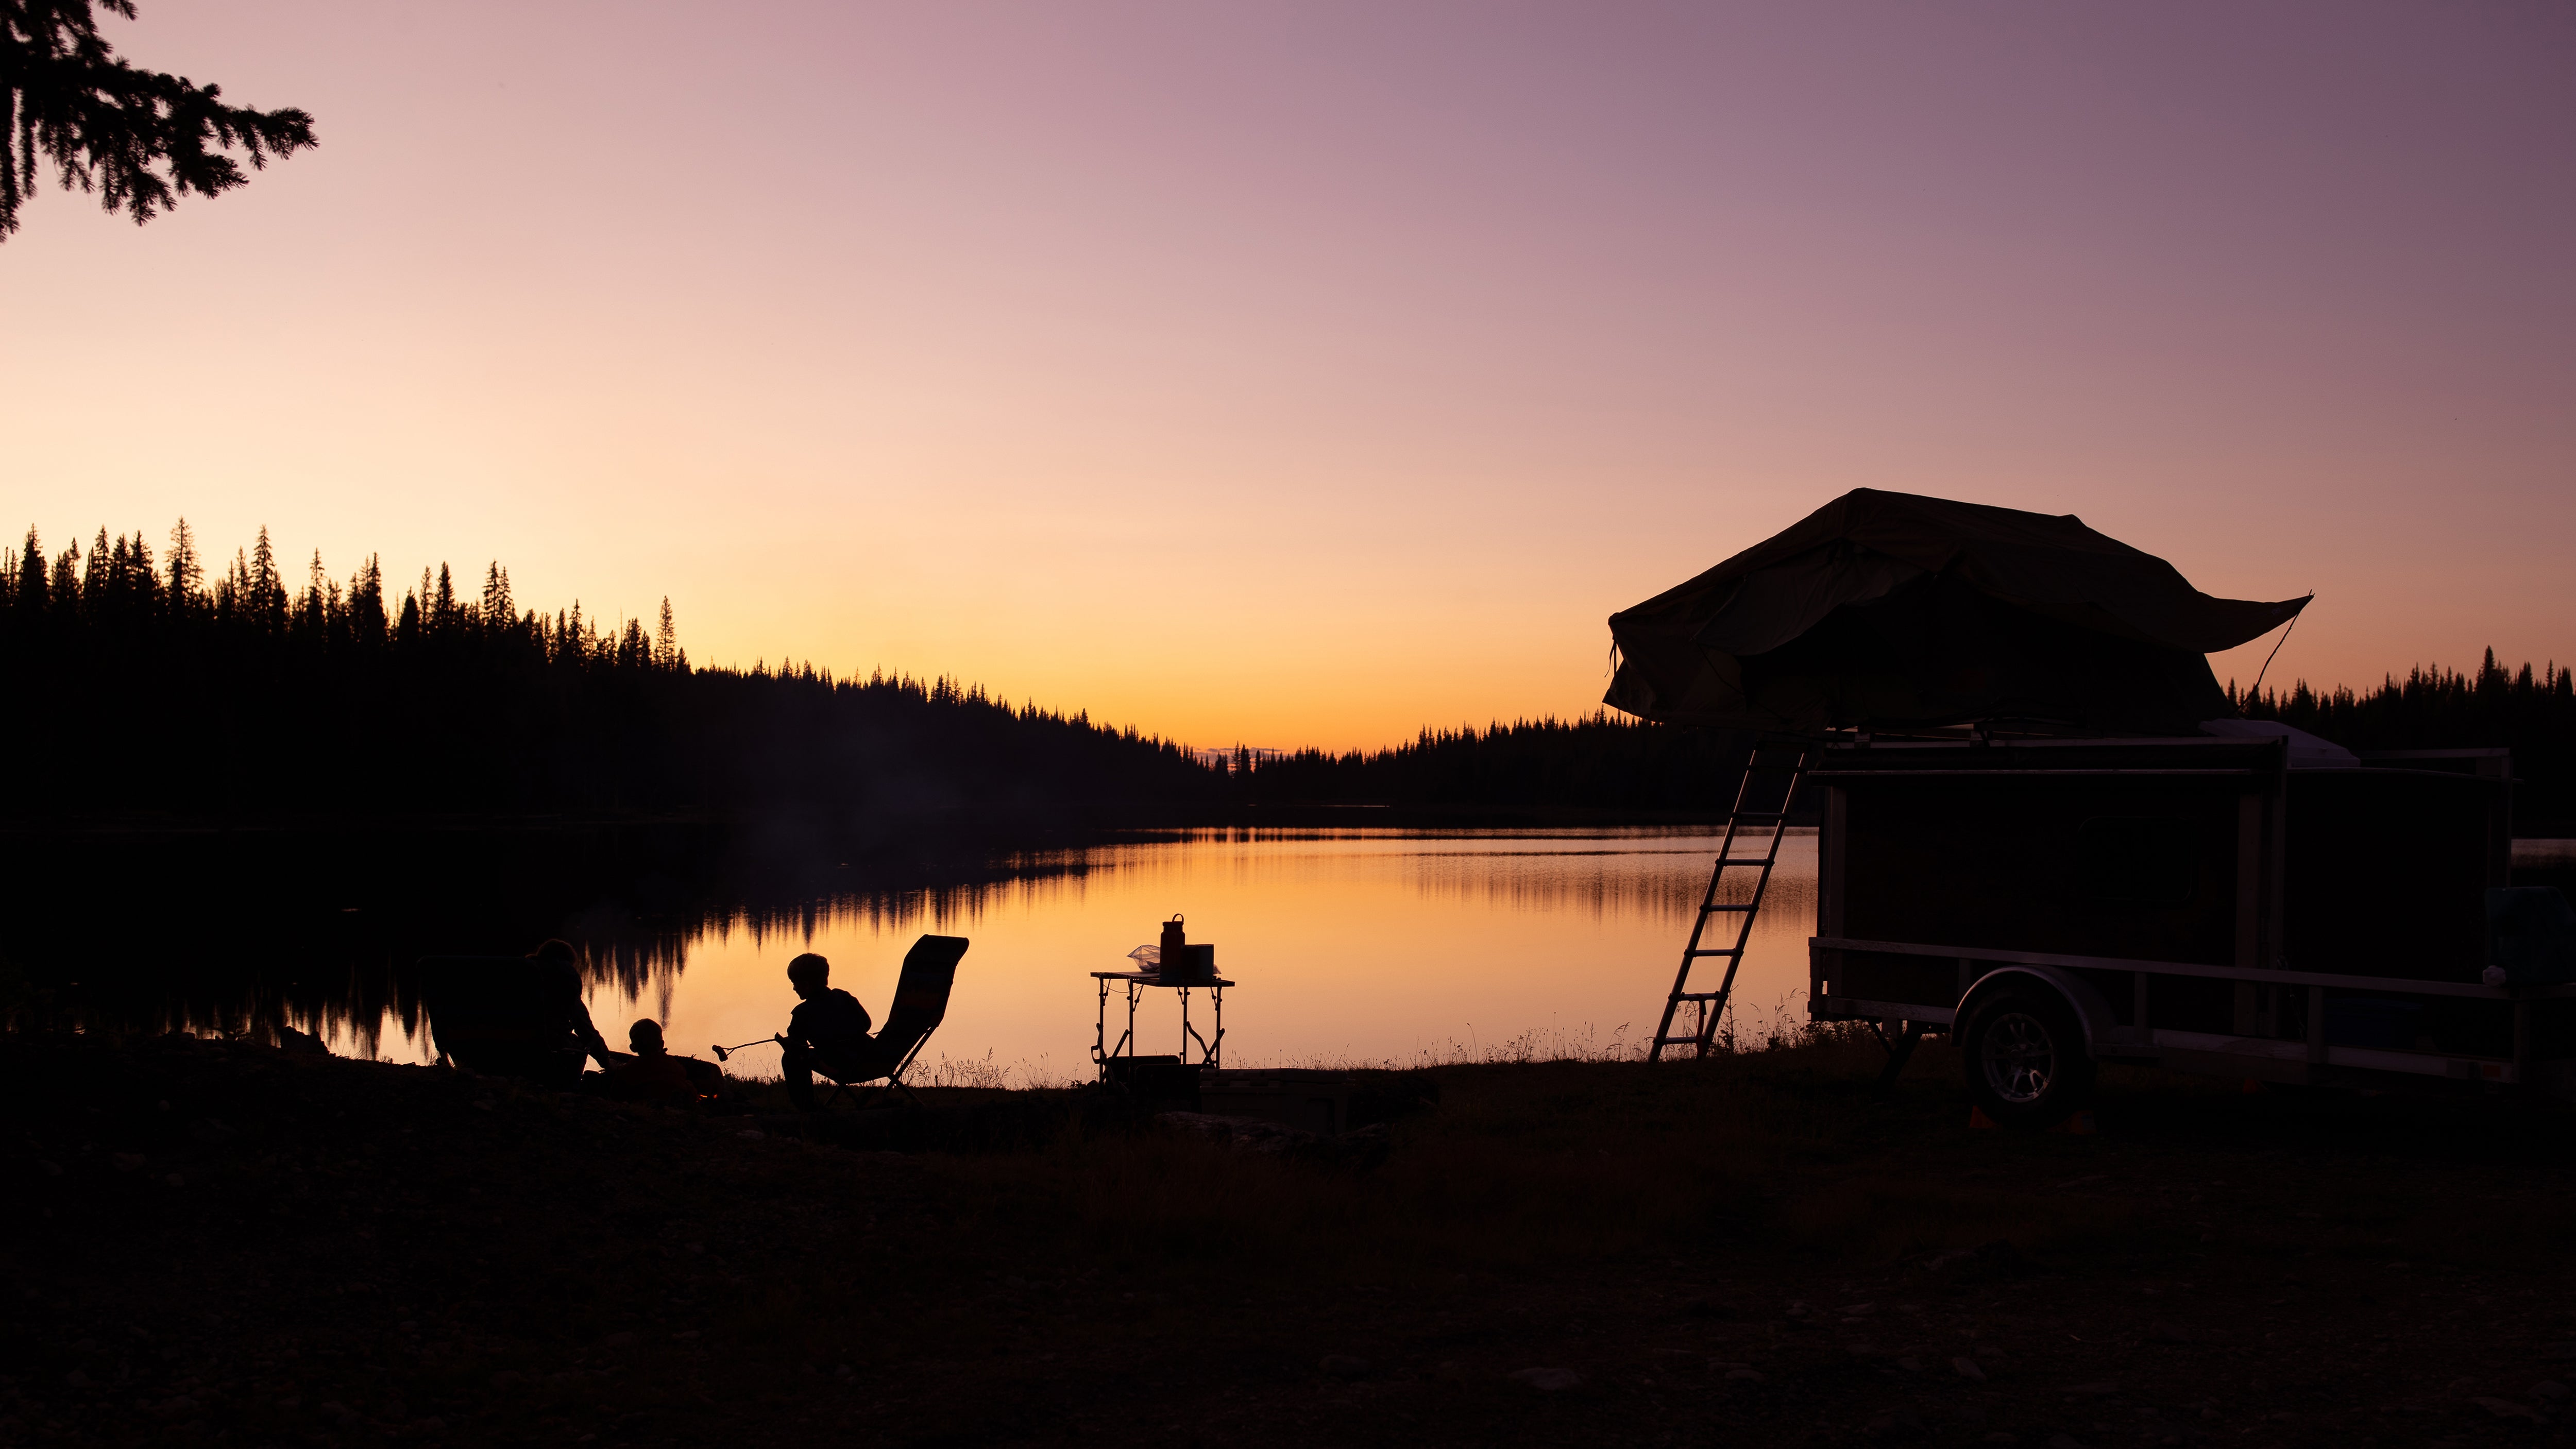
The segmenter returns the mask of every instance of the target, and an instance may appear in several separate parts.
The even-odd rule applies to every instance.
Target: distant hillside
[[[1330,753],[1312,750],[1263,757],[1241,756],[1232,762],[1237,798],[1256,805],[1362,803],[1398,806],[1583,811],[1648,816],[1660,814],[1722,815],[1731,804],[1749,741],[1746,737],[1632,721],[1603,711],[1567,722],[1552,718],[1446,731],[1425,731],[1412,742],[1372,752]]]
[[[0,668],[14,686],[0,713],[0,747],[22,767],[0,802],[3,817],[414,815],[787,811],[858,829],[975,812],[990,820],[1223,803],[1222,779],[1177,744],[998,699],[949,679],[836,678],[809,665],[741,670],[694,668],[680,646],[667,601],[656,625],[519,609],[497,562],[474,593],[460,595],[445,565],[393,598],[373,557],[346,582],[327,576],[317,555],[299,589],[287,588],[265,532],[211,579],[184,522],[158,563],[143,539],[106,536],[48,559],[31,531],[22,550],[0,550]]]
[[[1640,723],[1603,712],[1570,721],[1551,719],[1424,733],[1413,742],[1379,751],[1242,756],[1231,761],[1236,798],[1252,803],[1363,803],[1401,806],[1570,809],[1638,815],[1723,813],[1732,800],[1751,736]],[[2524,833],[2576,834],[2576,673],[2553,665],[2508,671],[2490,653],[2473,675],[2426,666],[2362,694],[2346,688],[2322,694],[2301,682],[2285,693],[2230,694],[2247,717],[2278,719],[2357,750],[2510,746],[2522,785],[2516,800],[2517,828]]]
[[[1595,715],[1436,731],[1379,751],[1205,754],[1070,714],[1010,705],[953,679],[837,678],[808,664],[708,670],[689,663],[666,604],[654,624],[520,609],[497,562],[464,594],[444,566],[393,595],[373,558],[344,582],[312,560],[300,587],[289,589],[266,536],[209,574],[183,522],[159,560],[140,537],[107,536],[48,558],[32,531],[21,550],[0,549],[0,669],[13,686],[0,711],[0,745],[19,766],[0,819],[662,814],[794,816],[810,827],[883,838],[929,820],[992,827],[1211,820],[1288,806],[1393,805],[1461,819],[1518,813],[1606,818],[1711,817],[1731,803],[1748,738]],[[2248,716],[2280,719],[2357,749],[2506,745],[2526,783],[2516,808],[2524,832],[2576,832],[2576,675],[2555,665],[2507,671],[2490,654],[2474,674],[2426,667],[2372,689],[2234,695]]]

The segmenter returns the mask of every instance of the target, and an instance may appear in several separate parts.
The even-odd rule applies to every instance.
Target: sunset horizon
[[[1244,748],[1266,753],[1382,751],[1427,735],[1622,713],[1598,697],[1569,708],[1452,719],[1423,719],[1386,737],[1322,743],[1307,739],[1196,736],[1103,712],[1078,696],[1053,698],[1011,692],[953,670],[818,658],[786,649],[745,658],[709,658],[682,621],[678,638],[693,667],[741,672],[804,669],[842,680],[949,681],[997,700],[1171,741],[1210,756]],[[494,573],[521,613],[585,620],[612,637],[629,619],[651,627],[682,617],[667,594],[633,612],[592,607],[579,596],[550,602],[519,594],[508,560],[495,558],[467,568],[443,559],[408,571],[382,566],[382,550],[369,549],[364,561],[379,568],[389,610],[415,601],[426,608],[436,583],[451,585],[457,597],[471,603]],[[2264,689],[2285,698],[2301,688],[2322,696],[2341,691],[2363,695],[2421,673],[2474,675],[2483,665],[2554,673],[2560,662],[2553,657],[2510,659],[2490,645],[2475,646],[2459,658],[2412,660],[2367,679],[2316,679],[2272,669],[2288,641],[2271,629],[2244,646],[2212,656],[2213,666],[2249,663],[2252,669],[2240,676],[2218,666],[2213,673],[2230,694]],[[281,585],[299,597],[313,582],[337,590],[353,584],[356,570],[336,570],[314,550],[297,555],[261,527],[256,533],[269,546]],[[152,551],[156,567],[166,568],[165,550],[185,518],[157,545],[141,530],[92,529],[89,535],[54,547],[31,529],[49,566],[59,572],[66,552],[85,560],[104,540],[122,548],[131,540]],[[238,544],[228,555],[189,527],[190,539],[210,577],[251,565],[257,543]],[[24,557],[25,537],[0,546],[12,572]]]
[[[508,566],[523,596],[636,616],[669,596],[703,661],[794,658],[960,679],[1194,741],[1368,749],[1438,726],[1591,711],[1606,685],[1607,618],[1863,486],[2078,516],[2226,598],[2317,597],[2269,677],[2364,687],[2418,665],[2576,658],[2576,584],[2555,553],[2576,523],[2576,181],[2558,139],[2576,128],[2576,26],[2556,12],[2166,8],[2151,15],[1988,9],[1255,10],[773,7],[708,29],[686,7],[418,12],[157,0],[105,32],[144,63],[222,79],[227,100],[310,110],[319,144],[139,227],[47,182],[0,250],[0,412],[12,421],[0,525],[63,544],[185,517],[228,552],[264,524],[295,565]],[[2272,638],[2212,660],[2219,677],[2251,682]]]

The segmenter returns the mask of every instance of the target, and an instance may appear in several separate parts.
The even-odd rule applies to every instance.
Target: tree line
[[[142,535],[107,535],[48,554],[32,530],[19,549],[0,548],[0,666],[16,687],[0,718],[0,741],[23,765],[0,818],[143,816],[195,818],[662,812],[799,817],[841,833],[896,832],[930,819],[1215,818],[1243,805],[1372,804],[1432,809],[1714,815],[1731,803],[1750,737],[1637,722],[1607,712],[1433,731],[1380,751],[1237,752],[1211,768],[1177,743],[1002,699],[949,678],[838,677],[809,663],[722,670],[691,664],[665,599],[653,621],[523,608],[497,560],[462,588],[445,564],[394,591],[375,555],[339,579],[314,554],[293,587],[267,534],[211,566],[183,520],[158,557]],[[2576,670],[2501,666],[2490,651],[2474,673],[2422,667],[2373,689],[2229,691],[2244,715],[2280,720],[2358,750],[2508,745],[2524,781],[2516,809],[2524,827],[2576,822]]]
[[[2576,672],[2547,662],[2537,670],[2527,661],[2515,670],[2499,664],[2491,647],[2474,673],[2420,665],[2401,680],[2392,675],[2365,692],[2343,687],[2319,691],[2301,679],[2288,692],[2229,689],[2230,697],[2247,718],[2277,720],[2355,750],[2392,750],[2506,746],[2522,783],[2515,797],[2517,830],[2553,832],[2576,828]]]
[[[662,812],[769,813],[860,831],[977,811],[1005,815],[1220,799],[1223,780],[1176,743],[997,698],[950,678],[838,677],[809,663],[734,669],[695,667],[680,644],[667,598],[654,621],[521,607],[499,562],[462,588],[444,563],[395,595],[375,555],[341,580],[315,554],[293,587],[267,534],[212,568],[183,520],[158,558],[143,535],[107,535],[48,554],[33,530],[18,549],[0,549],[0,667],[18,688],[0,717],[0,742],[25,766],[0,815],[199,818]]]
[[[1703,817],[1730,806],[1753,735],[1685,729],[1634,721],[1603,711],[1569,721],[1551,718],[1420,734],[1413,742],[1376,751],[1239,754],[1230,762],[1239,795],[1259,801],[1565,807],[1636,813],[1679,810]],[[2517,829],[2551,832],[2576,830],[2576,671],[2550,664],[2507,669],[2489,651],[2474,673],[2422,666],[2369,690],[2317,690],[2302,680],[2286,692],[2228,689],[2229,698],[2247,718],[2278,720],[2358,751],[2508,746],[2521,784],[2516,797]]]
[[[1411,742],[1375,751],[1329,752],[1311,749],[1260,756],[1240,751],[1230,765],[1239,796],[1262,803],[1366,803],[1421,807],[1498,807],[1509,810],[1576,810],[1638,815],[1678,812],[1704,818],[1730,807],[1752,737],[1631,720],[1603,710],[1568,721],[1551,717],[1492,724],[1485,729],[1424,730]]]

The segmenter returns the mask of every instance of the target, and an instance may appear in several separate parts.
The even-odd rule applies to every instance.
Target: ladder
[[[1757,745],[1750,752],[1717,857],[1648,1058],[1660,1062],[1667,1048],[1690,1047],[1695,1058],[1709,1053],[1750,939],[1750,934],[1777,860],[1790,809],[1813,757],[1804,744]],[[1706,957],[1724,958],[1724,976],[1714,991],[1691,990],[1694,964]],[[1721,903],[1720,899],[1729,869],[1756,871],[1748,901]],[[1703,947],[1713,917],[1732,917],[1736,926],[1731,946]],[[1756,777],[1771,781],[1786,777],[1774,810],[1756,810],[1751,805],[1772,795],[1766,787],[1757,793]],[[1735,855],[1739,839],[1760,846],[1760,854]],[[1797,751],[1789,763],[1779,763],[1781,751]],[[1689,1030],[1676,1031],[1676,1021],[1687,1021]]]

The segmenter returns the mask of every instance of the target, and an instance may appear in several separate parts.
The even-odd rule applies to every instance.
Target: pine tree
[[[498,630],[506,629],[516,616],[506,571],[494,560],[488,567],[481,598],[481,620],[487,628]]]
[[[263,630],[273,635],[283,635],[287,626],[288,599],[267,529],[261,526],[249,566],[244,607],[250,618]]]
[[[320,644],[323,640],[331,614],[335,612],[329,605],[336,600],[336,586],[327,576],[320,553],[317,548],[311,556],[306,587],[296,603],[296,630],[313,643]]]
[[[385,642],[387,623],[379,555],[370,554],[360,571],[352,579],[348,595],[349,628],[353,642],[360,648],[376,648]]]
[[[51,160],[63,187],[98,193],[107,212],[125,211],[140,225],[189,192],[210,198],[249,179],[231,152],[238,149],[254,170],[316,144],[310,115],[300,109],[260,110],[224,104],[219,85],[198,86],[186,78],[143,70],[118,57],[97,29],[98,11],[131,20],[136,12],[132,0],[0,0],[0,139],[0,241],[19,228],[19,209],[37,189],[40,157]]]
[[[53,617],[68,622],[77,617],[80,603],[79,564],[80,560],[78,544],[74,543],[55,559],[49,592],[48,611]]]
[[[172,615],[183,617],[193,610],[204,585],[202,564],[189,526],[183,516],[172,530],[171,551],[165,563],[168,581],[168,601]]]
[[[666,670],[675,669],[678,658],[674,614],[668,597],[664,596],[661,602],[655,638],[654,659],[656,666]]]
[[[19,561],[18,581],[14,591],[13,607],[21,617],[30,619],[42,616],[47,610],[48,576],[38,531],[30,526]]]
[[[242,609],[248,593],[249,571],[246,554],[237,548],[235,558],[216,582],[211,592],[213,610],[218,619],[226,623],[234,621]]]

